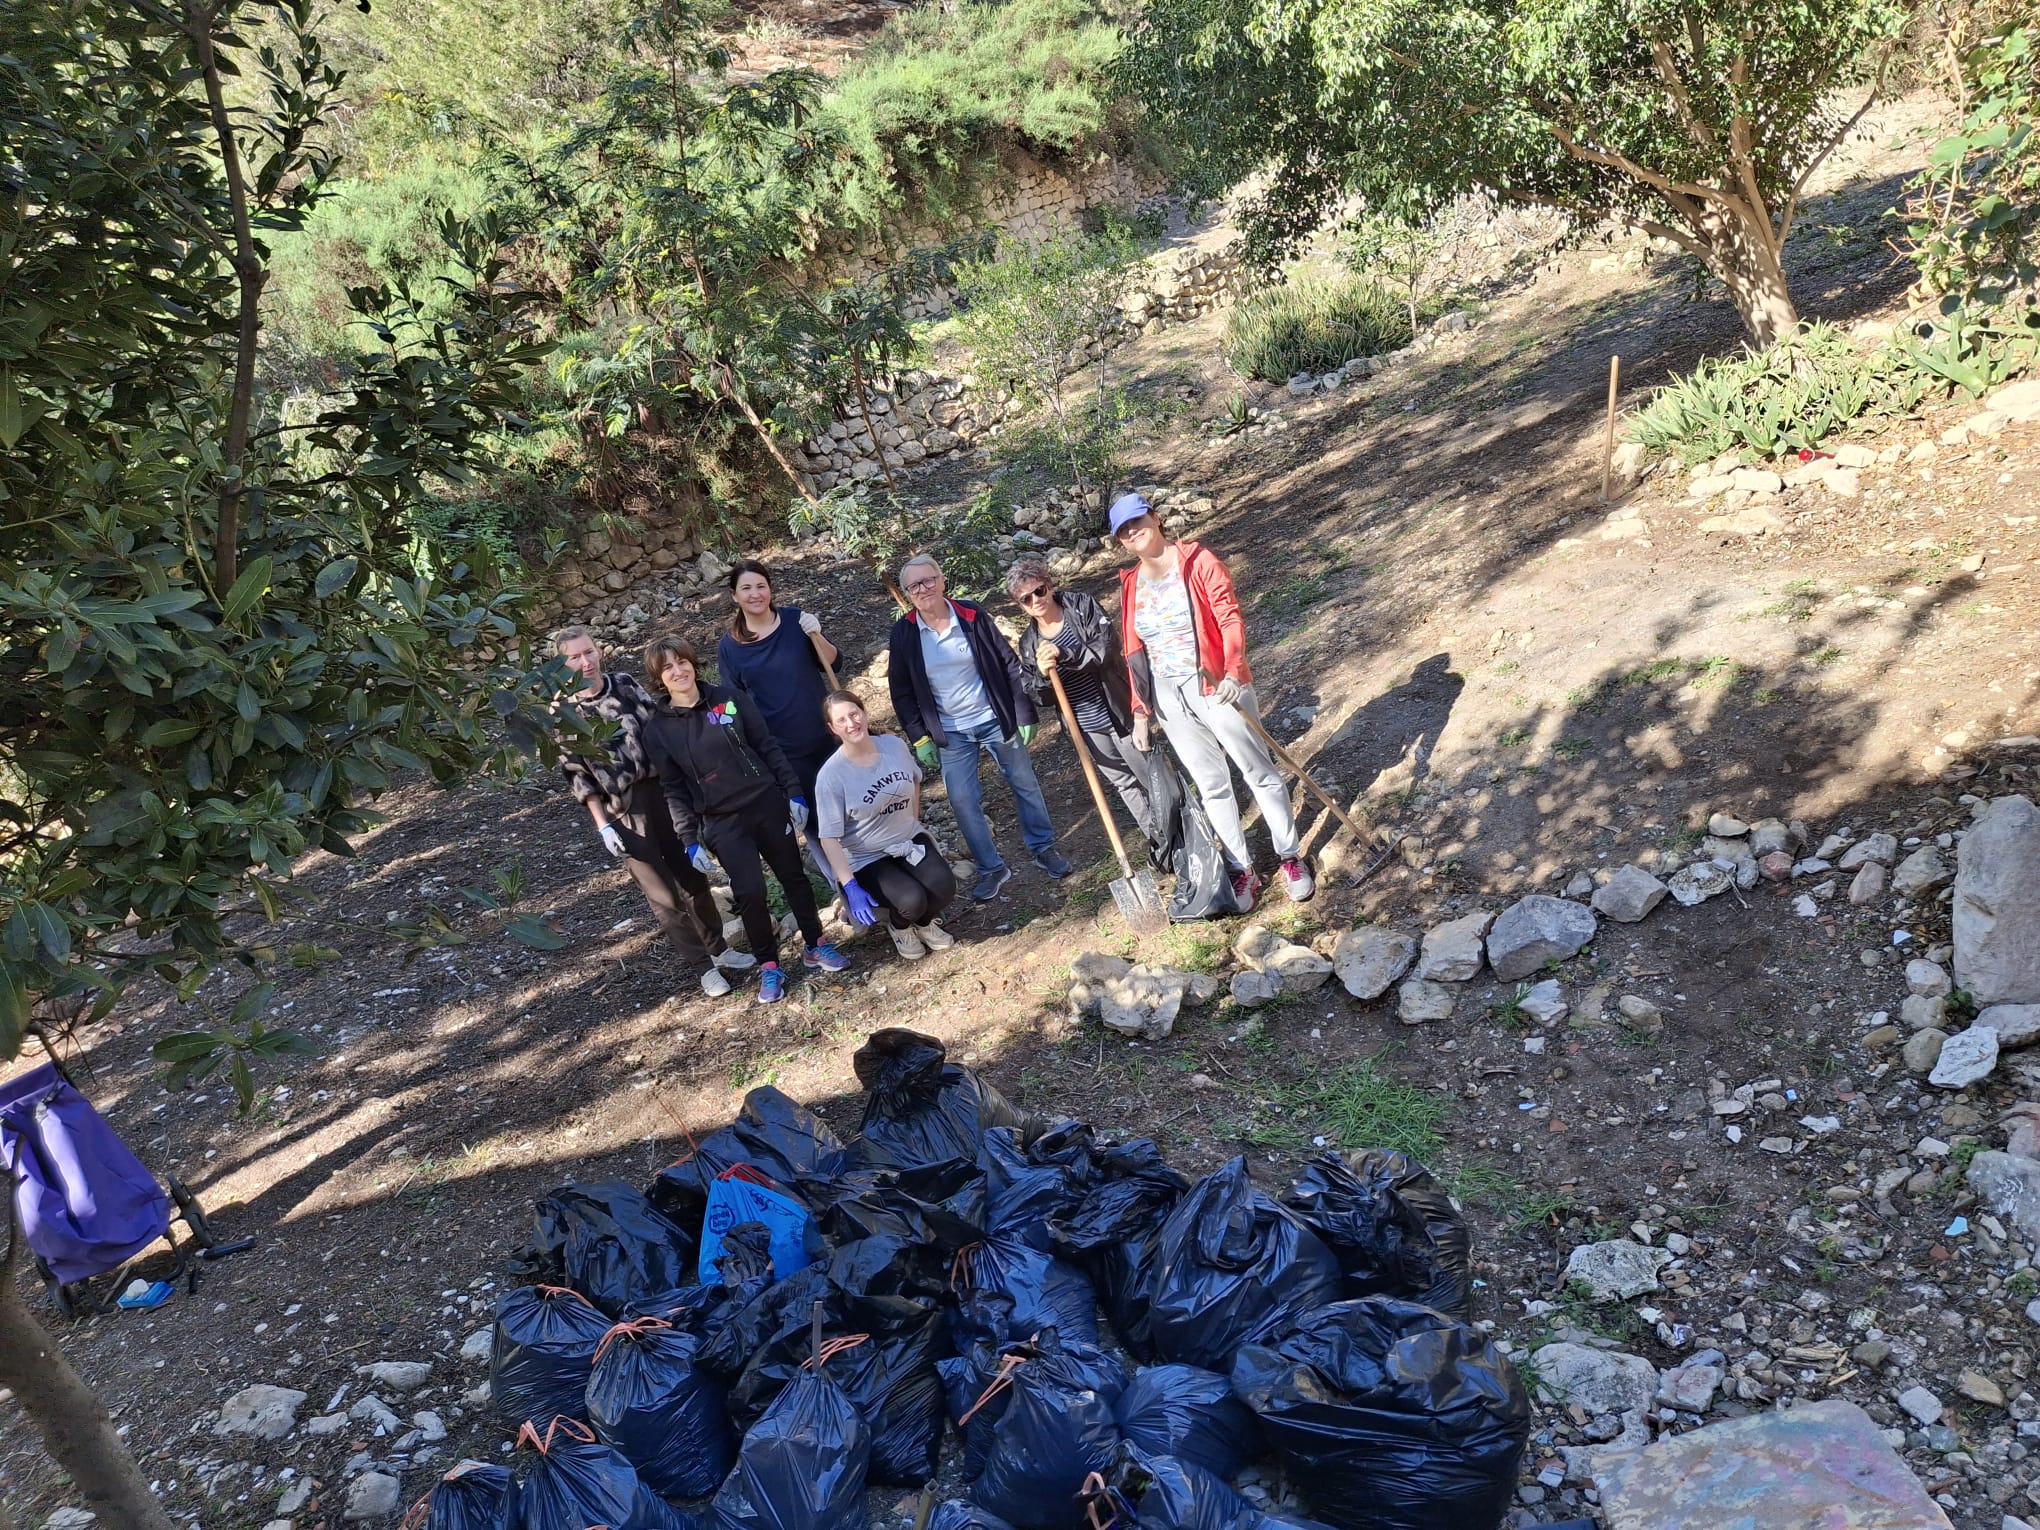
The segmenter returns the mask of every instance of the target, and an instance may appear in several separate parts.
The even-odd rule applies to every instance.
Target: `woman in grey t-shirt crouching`
[[[955,876],[920,820],[921,768],[907,744],[895,734],[872,735],[863,705],[854,693],[839,689],[825,697],[824,718],[840,746],[821,767],[816,784],[816,835],[841,887],[849,916],[861,926],[876,922],[881,907],[887,912],[888,930],[898,953],[909,961],[955,944],[937,918],[957,893]]]

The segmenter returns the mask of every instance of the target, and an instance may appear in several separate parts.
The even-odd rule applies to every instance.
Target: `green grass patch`
[[[1295,1115],[1345,1149],[1369,1147],[1401,1151],[1424,1161],[1435,1155],[1442,1143],[1439,1129],[1448,1115],[1445,1101],[1427,1091],[1398,1081],[1381,1069],[1384,1054],[1354,1066],[1333,1070],[1293,1090],[1289,1101]]]

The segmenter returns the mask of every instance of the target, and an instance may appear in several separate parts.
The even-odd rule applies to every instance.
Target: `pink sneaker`
[[[1284,888],[1292,902],[1302,903],[1308,901],[1314,894],[1316,889],[1313,875],[1305,863],[1299,858],[1292,857],[1281,862],[1281,875]]]
[[[1236,873],[1232,880],[1232,888],[1239,912],[1250,912],[1256,905],[1262,886],[1262,879],[1249,868]]]

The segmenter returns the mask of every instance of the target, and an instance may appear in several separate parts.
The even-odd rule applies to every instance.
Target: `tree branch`
[[[234,251],[230,262],[240,288],[237,340],[230,410],[222,457],[222,483],[213,552],[214,574],[220,597],[237,579],[243,474],[252,411],[260,320],[260,295],[267,275],[252,238],[246,184],[237,144],[224,95],[212,31],[218,12],[201,9],[198,0],[186,0],[186,31],[196,49],[229,197]]]
[[[1832,153],[1847,137],[1882,95],[1889,58],[1889,53],[1879,63],[1877,76],[1863,102],[1829,138],[1798,177],[1788,194],[1783,211],[1779,240],[1781,251],[1795,219],[1801,197],[1807,184]]]
[[[1774,227],[1771,213],[1756,177],[1751,119],[1742,97],[1748,74],[1747,56],[1739,51],[1731,67],[1730,81],[1736,92],[1736,103],[1729,127],[1729,138],[1732,166],[1742,184],[1749,201],[1751,215],[1743,220],[1766,242],[1773,257],[1778,258],[1782,249],[1782,238]]]
[[[1707,153],[1716,155],[1720,152],[1718,139],[1711,128],[1695,112],[1668,42],[1658,31],[1652,30],[1649,35],[1653,60],[1671,98],[1675,112],[1697,146]]]

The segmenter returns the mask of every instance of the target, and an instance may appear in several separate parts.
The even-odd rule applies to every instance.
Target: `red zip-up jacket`
[[[1185,539],[1176,543],[1182,579],[1191,603],[1202,694],[1212,694],[1220,677],[1229,676],[1244,686],[1253,683],[1246,657],[1244,624],[1231,575],[1224,561],[1197,541]],[[1149,659],[1135,626],[1140,564],[1121,569],[1121,613],[1122,641],[1131,682],[1134,714],[1149,715],[1153,712],[1153,678]]]

